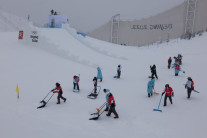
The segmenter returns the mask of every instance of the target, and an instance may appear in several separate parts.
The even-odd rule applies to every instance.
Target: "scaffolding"
[[[188,0],[187,3],[186,15],[185,24],[185,29],[184,31],[185,37],[189,37],[190,34],[191,36],[194,32],[194,28],[196,13],[197,4],[197,0]]]
[[[120,14],[117,14],[112,17],[111,30],[111,36],[110,34],[111,38],[109,39],[111,39],[111,43],[119,44],[118,43],[119,37],[118,36],[119,30],[120,18]]]

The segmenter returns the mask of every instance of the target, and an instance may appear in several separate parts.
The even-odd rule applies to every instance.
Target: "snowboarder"
[[[80,80],[78,76],[75,75],[73,78],[73,82],[74,86],[73,89],[75,90],[76,88],[79,92],[79,80]]]
[[[148,88],[147,87],[148,97],[149,97],[153,95],[153,92],[155,80],[153,76],[150,81],[149,81],[147,86]]]
[[[56,88],[52,89],[51,92],[56,93],[58,93],[57,99],[57,101],[58,99],[57,104],[60,104],[60,98],[64,100],[64,102],[66,102],[66,98],[65,98],[62,96],[63,92],[61,87],[59,83],[57,81],[56,86]]]
[[[188,80],[185,85],[185,88],[187,88],[187,98],[189,99],[191,95],[192,90],[194,90],[194,83],[191,77],[186,78],[188,79]]]
[[[168,69],[170,69],[172,60],[171,57],[169,57],[168,62]]]
[[[120,78],[121,72],[121,65],[119,63],[117,70],[117,78]]]
[[[94,94],[96,94],[97,90],[97,78],[95,77],[93,78],[94,86]]]
[[[174,96],[174,94],[173,89],[168,85],[170,84],[166,84],[165,87],[164,92],[161,94],[164,95],[165,93],[164,102],[164,106],[168,105],[167,104],[167,99],[168,97],[171,103],[172,104],[173,104],[172,101],[172,96]]]
[[[151,67],[150,65],[151,73],[152,73],[151,78],[154,77],[154,74],[157,80],[158,78],[156,71],[156,65],[155,64]]]
[[[101,68],[100,70],[100,67],[97,67],[97,72],[98,70],[97,75],[97,79],[101,79],[100,80],[101,83],[103,79]]]
[[[179,72],[181,69],[179,62],[180,61],[176,61],[173,68],[175,68],[175,76],[178,76]]]
[[[108,110],[108,114],[107,112],[106,116],[110,116],[112,112],[114,113],[115,117],[113,118],[117,119],[115,118],[119,118],[119,117],[115,109],[115,105],[116,106],[114,98],[112,94],[109,89],[105,89],[103,90],[106,94],[106,99]],[[105,111],[107,111],[106,108]]]

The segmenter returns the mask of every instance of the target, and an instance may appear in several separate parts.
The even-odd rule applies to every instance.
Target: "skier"
[[[153,95],[153,92],[155,80],[153,76],[150,81],[149,81],[147,86],[148,88],[147,87],[148,97],[149,97]]]
[[[158,78],[156,71],[156,67],[155,64],[151,67],[150,65],[151,73],[152,73],[151,78],[154,77],[154,74],[157,80]]]
[[[105,89],[103,90],[106,94],[106,103],[107,101],[106,106],[107,106],[105,110],[105,111],[109,111],[108,112],[106,115],[106,116],[110,116],[112,112],[114,113],[115,117],[113,118],[117,119],[115,118],[119,118],[119,117],[115,109],[116,104],[115,103],[114,96],[113,98],[112,92],[111,94],[109,89]]]
[[[73,88],[75,91],[75,89],[79,90],[79,80],[80,80],[78,76],[75,75],[73,78],[73,82],[74,86]]]
[[[58,99],[57,104],[60,104],[60,98],[64,100],[64,102],[66,102],[66,98],[65,98],[62,96],[63,92],[61,87],[59,83],[57,81],[56,86],[56,88],[52,89],[51,92],[56,93],[58,93],[57,99],[57,101]]]
[[[194,90],[194,83],[191,77],[186,78],[188,79],[188,80],[185,85],[185,88],[187,88],[187,95],[188,97],[187,98],[189,99],[191,95],[192,90]]]
[[[174,96],[174,94],[173,89],[168,85],[170,84],[166,84],[165,87],[164,92],[162,94],[163,96],[165,92],[164,102],[164,106],[168,105],[167,104],[166,100],[167,102],[167,99],[168,97],[171,103],[172,104],[173,104],[172,101],[172,96]]]
[[[180,61],[176,61],[173,68],[175,68],[175,76],[178,76],[179,72],[181,69],[179,62]]]
[[[97,78],[95,77],[93,78],[94,86],[94,94],[96,94],[97,90]]]
[[[120,78],[121,72],[121,65],[119,63],[117,70],[117,78]]]
[[[170,69],[172,60],[171,57],[169,57],[168,62],[168,69]]]
[[[97,75],[97,79],[101,79],[100,80],[101,83],[103,79],[101,68],[100,70],[100,67],[97,67],[97,72],[98,70]]]

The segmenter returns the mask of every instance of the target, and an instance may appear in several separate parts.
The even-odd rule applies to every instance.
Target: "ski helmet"
[[[189,80],[192,80],[192,78],[190,77],[186,78]]]
[[[166,84],[165,87],[168,88],[169,88],[169,84]]]

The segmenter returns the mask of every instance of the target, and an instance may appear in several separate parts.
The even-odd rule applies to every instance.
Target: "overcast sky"
[[[112,16],[118,13],[121,15],[121,19],[129,19],[129,20],[145,18],[162,12],[167,10],[180,4],[186,0],[0,0],[0,9],[7,12],[14,14],[21,17],[27,18],[28,14],[30,14],[30,19],[37,25],[41,26],[48,22],[48,15],[50,14],[51,8],[58,12],[67,15],[69,19],[71,26],[75,28],[79,31],[87,32],[92,30],[104,24],[110,20]]]

